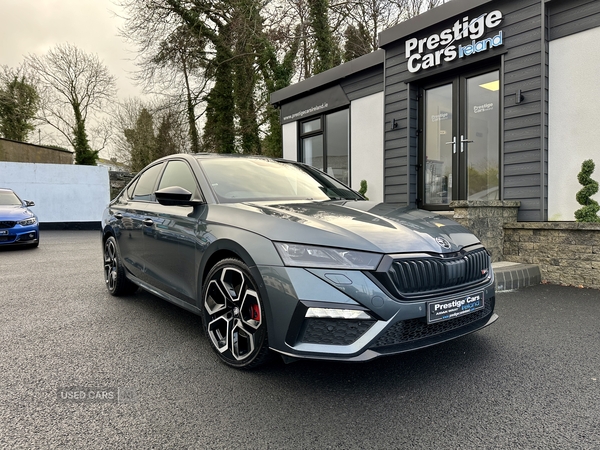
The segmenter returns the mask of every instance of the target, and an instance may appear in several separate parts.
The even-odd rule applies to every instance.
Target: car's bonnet
[[[25,207],[18,205],[0,205],[0,220],[4,220],[15,221],[22,220],[35,216],[30,210]]]
[[[468,230],[446,217],[424,211],[362,201],[308,202],[267,202],[221,205],[225,208],[213,208],[211,219],[231,223],[262,235],[272,240],[330,246],[388,253],[411,252],[430,252],[439,253],[454,252],[465,246],[480,242]]]

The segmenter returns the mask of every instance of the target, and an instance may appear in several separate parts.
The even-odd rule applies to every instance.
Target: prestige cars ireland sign
[[[444,62],[449,62],[459,58],[463,58],[503,45],[503,33],[501,29],[495,36],[484,39],[479,39],[489,31],[499,26],[503,18],[502,12],[498,10],[483,14],[471,20],[468,16],[456,21],[451,28],[446,29],[439,33],[421,39],[413,38],[405,41],[405,54],[408,61],[408,70],[412,73],[438,66]],[[459,43],[468,39],[471,42]]]

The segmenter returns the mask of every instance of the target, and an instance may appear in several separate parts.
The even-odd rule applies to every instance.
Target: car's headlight
[[[32,218],[27,219],[17,222],[22,226],[24,226],[35,225],[37,222],[36,218],[32,217]]]
[[[286,266],[343,269],[368,270],[375,270],[381,260],[383,255],[374,253],[352,250],[340,249],[299,244],[274,242],[275,246],[284,263]]]

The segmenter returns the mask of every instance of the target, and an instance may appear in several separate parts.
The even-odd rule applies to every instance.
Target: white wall
[[[23,200],[32,200],[37,205],[31,208],[38,217],[40,222],[81,222],[100,221],[102,217],[102,212],[110,200],[110,193],[108,169],[104,167],[71,165],[0,162],[0,187],[12,188]]]
[[[298,154],[297,149],[298,136],[297,135],[297,122],[292,122],[283,125],[282,129],[283,141],[283,158],[289,160],[296,161],[298,160],[297,155]]]
[[[600,85],[598,71],[600,67],[600,51],[597,44],[600,40],[600,27],[555,40],[549,42],[549,121],[548,190],[548,216],[550,221],[575,221],[574,212],[582,206],[575,200],[575,195],[582,187],[577,180],[577,175],[581,169],[581,163],[587,159],[593,159],[597,167],[591,177],[600,183]],[[600,202],[600,194],[596,194],[593,198]]]
[[[358,191],[360,187],[360,180],[366,180],[368,187],[366,195],[370,200],[382,202],[384,195],[383,163],[384,159],[383,150],[383,124],[384,96],[382,92],[352,101],[350,107],[350,131],[351,147],[350,152],[351,176],[351,187]],[[282,129],[283,139],[283,158],[296,161],[298,153],[297,149],[298,141],[298,128],[297,121],[283,125]]]
[[[351,187],[358,191],[360,187],[360,180],[366,180],[368,188],[366,195],[370,200],[382,202],[384,197],[384,160],[383,139],[384,119],[383,115],[384,109],[384,94],[382,92],[352,101],[350,114],[351,118]]]

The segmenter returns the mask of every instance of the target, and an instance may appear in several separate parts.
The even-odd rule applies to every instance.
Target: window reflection
[[[467,79],[467,135],[472,142],[468,146],[467,160],[468,174],[468,200],[491,200],[498,199],[499,171],[499,72],[495,71]]]
[[[316,119],[312,119],[301,123],[300,127],[301,133],[301,161],[306,163],[323,171],[345,184],[349,184],[349,114],[347,109],[324,115]]]

